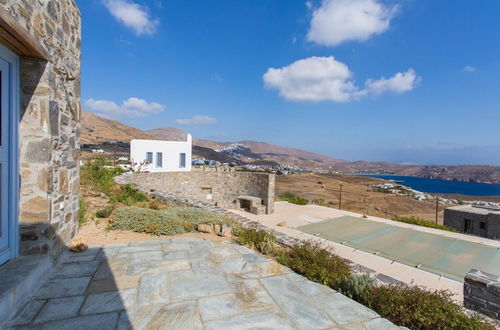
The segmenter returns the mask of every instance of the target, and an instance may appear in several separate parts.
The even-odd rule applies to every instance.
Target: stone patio
[[[249,249],[230,242],[214,242],[193,238],[173,238],[164,240],[108,245],[101,248],[92,248],[82,253],[68,253],[47,282],[35,293],[33,299],[7,324],[13,329],[279,329],[394,329],[399,328],[369,309],[324,286],[314,283],[271,260],[260,255]]]

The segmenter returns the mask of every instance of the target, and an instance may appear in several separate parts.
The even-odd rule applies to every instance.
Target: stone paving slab
[[[67,253],[62,263],[54,270],[49,279],[9,323],[10,329],[231,329],[387,329],[398,328],[374,312],[327,287],[314,283],[267,258],[245,247],[229,242],[214,242],[196,238],[171,238],[164,240],[116,244],[90,249],[82,253]]]

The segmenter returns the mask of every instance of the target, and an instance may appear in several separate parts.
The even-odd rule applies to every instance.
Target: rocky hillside
[[[103,118],[95,114],[82,110],[81,115],[81,134],[80,139],[82,144],[96,144],[108,141],[124,141],[128,142],[132,139],[158,139],[141,130],[123,124],[117,121]]]
[[[500,166],[477,165],[465,166],[446,166],[398,164],[383,162],[375,162],[363,161],[349,162],[326,156],[294,148],[278,146],[262,142],[251,141],[229,142],[220,142],[198,139],[193,136],[193,153],[195,157],[242,164],[271,165],[291,165],[301,167],[314,168],[337,171],[345,173],[360,173],[364,172],[393,174],[415,176],[447,180],[469,181],[500,184]],[[166,127],[145,131],[128,126],[114,120],[106,119],[92,113],[82,111],[81,143],[90,144],[95,144],[107,141],[122,141],[127,142],[133,139],[185,140],[187,133],[181,129],[170,127]]]
[[[198,147],[214,150],[225,155],[232,157],[245,163],[268,165],[275,164],[285,164],[303,167],[320,168],[327,169],[334,165],[344,161],[330,157],[294,148],[278,146],[262,142],[251,141],[229,142],[218,142],[193,138],[193,144]],[[187,133],[177,128],[167,127],[145,131],[159,139],[180,140],[184,140]]]

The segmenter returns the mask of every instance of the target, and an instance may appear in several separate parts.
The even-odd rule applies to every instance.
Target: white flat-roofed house
[[[174,141],[152,140],[141,140],[135,139],[130,141],[130,157],[134,170],[144,172],[172,172],[191,171],[192,153],[192,137],[188,133],[186,141]]]

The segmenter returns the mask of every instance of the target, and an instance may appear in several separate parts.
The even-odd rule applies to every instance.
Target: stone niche
[[[274,212],[275,188],[275,178],[274,174],[246,172],[196,172],[141,173],[137,173],[130,175],[130,182],[139,186],[146,191],[151,190],[162,191],[212,204],[221,207],[231,209],[237,209],[241,208],[241,196],[252,197],[262,200],[262,213],[270,214]]]
[[[81,16],[74,0],[49,0],[45,1],[23,0],[1,0],[0,6],[44,50],[45,59],[19,55],[20,103],[19,146],[20,154],[20,190],[19,209],[20,255],[48,254],[54,259],[61,253],[63,247],[75,234],[78,228],[79,184],[80,80]]]

